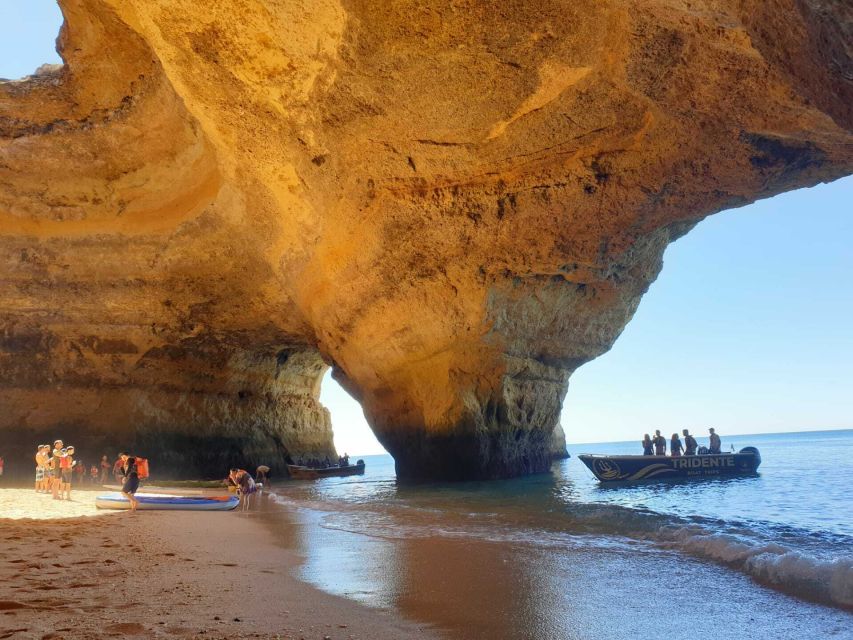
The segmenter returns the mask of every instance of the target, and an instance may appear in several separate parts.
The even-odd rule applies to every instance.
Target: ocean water
[[[377,607],[392,608],[459,638],[627,638],[649,633],[668,638],[700,620],[710,625],[726,624],[726,638],[778,637],[853,638],[853,430],[723,437],[723,447],[757,446],[763,458],[758,475],[744,478],[660,482],[617,487],[601,486],[576,457],[578,453],[638,453],[639,442],[570,446],[571,459],[555,464],[551,473],[508,481],[398,486],[390,456],[367,456],[365,476],[278,484],[273,498],[301,521],[302,578],[325,590]]]

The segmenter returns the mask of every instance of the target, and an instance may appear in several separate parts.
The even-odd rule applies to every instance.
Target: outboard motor
[[[741,449],[738,453],[741,454],[752,454],[755,458],[755,464],[754,468],[757,469],[761,462],[761,458],[759,450],[756,447],[748,446]]]

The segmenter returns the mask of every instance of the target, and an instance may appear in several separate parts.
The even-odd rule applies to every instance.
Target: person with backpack
[[[136,463],[136,459],[125,453],[120,453],[119,458],[122,462],[121,473],[124,480],[121,491],[122,495],[130,501],[130,512],[136,512],[138,505],[138,500],[134,497],[139,487],[139,478]]]
[[[696,455],[697,446],[698,446],[697,442],[693,436],[689,434],[688,429],[683,429],[684,441],[685,448],[684,455],[689,456]]]

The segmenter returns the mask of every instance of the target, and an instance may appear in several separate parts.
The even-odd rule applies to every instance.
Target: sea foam
[[[656,536],[662,545],[675,548],[690,554],[720,562],[745,573],[760,582],[797,596],[845,608],[853,608],[853,555],[825,559],[816,557],[773,542],[765,543],[748,540],[730,534],[705,532],[696,527],[662,528]]]

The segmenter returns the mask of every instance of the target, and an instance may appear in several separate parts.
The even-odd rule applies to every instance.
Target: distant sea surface
[[[722,638],[853,638],[853,430],[723,437],[723,449],[756,446],[763,459],[757,476],[703,481],[671,481],[616,487],[601,486],[576,457],[578,453],[641,454],[639,442],[570,445],[571,459],[555,464],[551,473],[508,481],[398,486],[391,456],[366,456],[365,476],[277,484],[274,498],[297,514],[303,531],[300,547],[305,559],[301,577],[325,590],[380,608],[392,608],[459,638],[585,638],[680,637],[687,625],[710,624]]]

